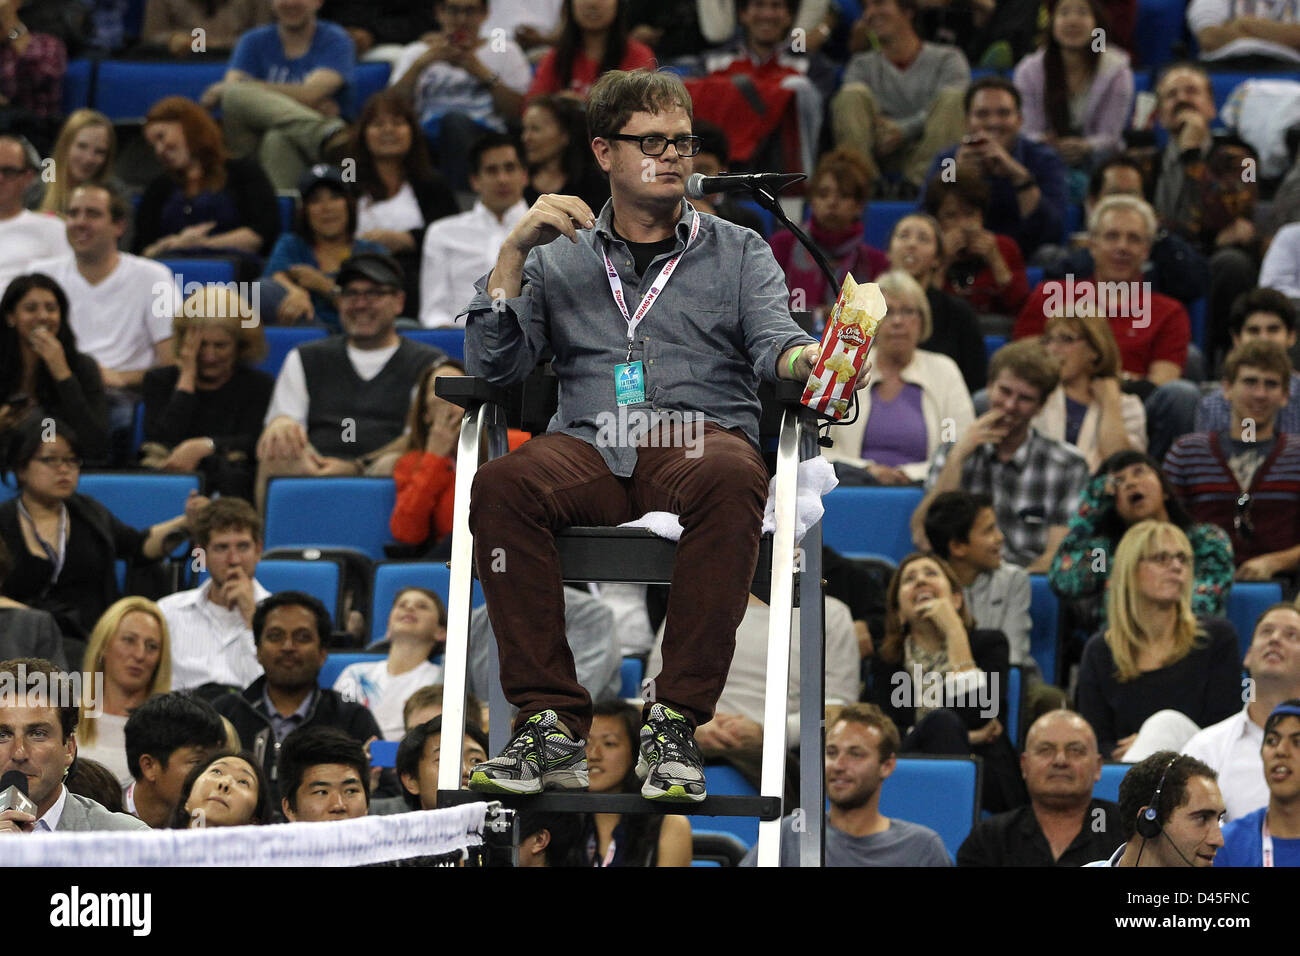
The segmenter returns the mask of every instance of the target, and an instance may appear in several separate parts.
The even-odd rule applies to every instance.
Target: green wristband
[[[789,371],[791,379],[796,379],[797,377],[794,369],[795,363],[799,357],[808,346],[799,346],[793,353],[789,360]]]

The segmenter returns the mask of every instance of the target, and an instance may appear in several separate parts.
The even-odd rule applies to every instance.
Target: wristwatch
[[[27,28],[23,24],[19,23],[8,33],[8,40],[15,41],[28,32]]]

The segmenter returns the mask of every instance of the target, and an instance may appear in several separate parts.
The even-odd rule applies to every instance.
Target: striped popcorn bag
[[[807,407],[838,420],[846,414],[851,402],[851,384],[862,367],[879,325],[886,313],[886,303],[876,283],[857,284],[851,274],[846,276],[839,296],[823,333],[820,356],[806,385],[801,401]]]

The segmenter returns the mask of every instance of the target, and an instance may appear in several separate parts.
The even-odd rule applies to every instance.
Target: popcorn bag
[[[852,399],[850,384],[861,369],[879,325],[886,313],[886,303],[876,283],[857,284],[851,275],[846,275],[841,291],[824,331],[819,359],[806,385],[801,401],[805,406],[839,420],[847,413]]]

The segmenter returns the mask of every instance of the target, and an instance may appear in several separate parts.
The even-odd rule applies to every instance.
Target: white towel
[[[801,542],[808,529],[823,517],[822,496],[838,485],[832,464],[820,455],[799,464],[797,479],[797,500],[795,538],[796,544]],[[677,516],[666,512],[650,512],[635,520],[619,526],[646,529],[659,536],[674,541],[678,541],[683,530]],[[769,481],[769,493],[766,505],[762,531],[767,534],[775,531],[775,477]]]
[[[1225,124],[1236,130],[1239,136],[1256,150],[1260,158],[1259,177],[1276,178],[1286,171],[1290,161],[1285,142],[1285,134],[1288,128],[1300,121],[1300,83],[1288,80],[1252,80],[1242,82],[1236,87],[1222,109],[1220,115]]]

